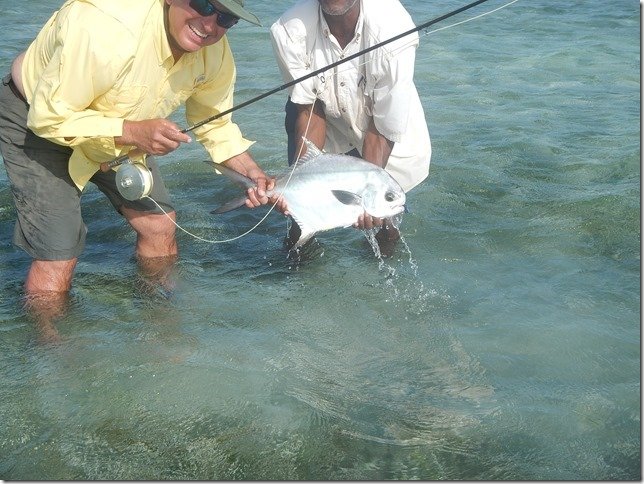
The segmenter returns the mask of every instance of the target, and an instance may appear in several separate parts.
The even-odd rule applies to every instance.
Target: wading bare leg
[[[163,214],[146,213],[123,207],[121,211],[137,234],[136,257],[143,279],[153,290],[157,285],[166,290],[171,290],[174,284],[170,277],[172,270],[177,259],[178,249],[175,236],[175,226],[173,222],[176,216],[175,212],[168,213],[172,220]]]
[[[34,321],[41,341],[47,343],[60,341],[60,337],[54,323],[64,315],[67,303],[74,270],[77,258],[69,260],[55,261],[33,260],[25,281],[25,309]]]

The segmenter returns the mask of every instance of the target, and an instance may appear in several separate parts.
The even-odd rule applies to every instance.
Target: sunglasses
[[[220,27],[228,29],[235,25],[239,20],[239,18],[229,13],[220,11],[208,0],[190,0],[189,5],[194,10],[200,15],[206,17],[217,14],[216,22]]]

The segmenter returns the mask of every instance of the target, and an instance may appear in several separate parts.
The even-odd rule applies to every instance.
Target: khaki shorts
[[[9,76],[5,76],[0,87],[0,150],[12,190],[17,216],[13,240],[14,244],[23,249],[36,260],[69,260],[79,256],[84,247],[87,228],[82,219],[80,202],[82,195],[68,174],[68,163],[72,150],[39,137],[26,127],[29,106],[18,94]],[[123,206],[145,213],[161,213],[160,209],[149,199],[130,201],[121,196],[116,187],[114,170],[110,170],[106,173],[99,171],[90,179],[108,198],[118,212]],[[148,157],[147,163],[153,177],[153,188],[150,197],[157,201],[167,212],[173,211],[169,195],[161,177],[157,164],[152,157]]]

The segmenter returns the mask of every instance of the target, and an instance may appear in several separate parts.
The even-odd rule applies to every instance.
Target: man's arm
[[[390,155],[393,149],[395,143],[387,138],[377,130],[373,118],[372,118],[364,138],[362,153],[362,158],[382,168],[386,166]]]
[[[385,168],[395,143],[389,140],[378,131],[372,117],[367,131],[365,135],[363,143],[362,158],[382,168]],[[362,229],[371,229],[382,225],[383,221],[365,213],[359,217],[357,223],[353,226]]]
[[[312,104],[307,105],[295,104],[297,111],[295,125],[295,140],[296,146],[295,155],[295,159],[298,159],[306,153],[306,147],[302,138],[305,137],[316,145],[321,151],[324,147],[326,136],[326,118],[322,102],[318,100]],[[289,162],[293,162],[294,160],[289,160]]]

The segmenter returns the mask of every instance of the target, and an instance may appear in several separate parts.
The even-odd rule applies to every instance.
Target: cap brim
[[[241,6],[236,1],[232,0],[215,0],[220,4],[227,10],[234,15],[255,25],[261,26],[259,19],[253,14],[248,11]]]

